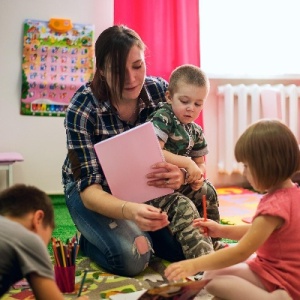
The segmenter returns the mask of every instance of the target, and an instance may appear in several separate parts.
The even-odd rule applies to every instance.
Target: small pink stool
[[[22,161],[24,160],[23,156],[20,154],[16,152],[11,152],[1,153],[0,151],[0,170],[5,170],[7,173],[7,187],[9,187],[13,185],[13,170],[12,166],[15,162]]]

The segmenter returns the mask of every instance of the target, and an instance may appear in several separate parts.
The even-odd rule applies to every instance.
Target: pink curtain
[[[114,24],[123,24],[137,31],[147,46],[146,54],[147,70],[147,75],[160,76],[168,80],[171,72],[174,68],[182,64],[188,63],[200,66],[199,26],[199,0],[114,0]],[[197,122],[202,126],[202,113]]]

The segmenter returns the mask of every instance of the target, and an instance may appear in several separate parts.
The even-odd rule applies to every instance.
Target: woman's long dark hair
[[[123,25],[115,25],[108,28],[101,33],[98,38],[95,45],[96,71],[91,84],[92,91],[99,101],[104,101],[108,99],[112,99],[116,101],[121,98],[122,92],[124,86],[126,62],[129,52],[133,45],[137,45],[140,49],[145,50],[145,45],[138,34],[133,30]],[[102,74],[107,74],[107,68],[110,68],[111,80],[111,89],[108,87],[105,76]]]

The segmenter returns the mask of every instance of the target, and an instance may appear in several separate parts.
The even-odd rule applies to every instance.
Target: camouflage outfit
[[[159,109],[152,114],[149,119],[153,124],[155,129],[156,135],[165,143],[164,148],[168,151],[174,154],[186,156],[191,158],[204,156],[208,154],[208,150],[207,143],[204,136],[201,126],[193,122],[188,124],[182,124],[175,115],[170,104],[166,103],[159,103]]]
[[[157,198],[148,202],[152,205],[160,208],[167,213],[170,221],[169,227],[170,231],[176,238],[181,245],[184,254],[187,259],[204,255],[213,251],[212,239],[201,234],[197,228],[193,227],[192,223],[195,218],[203,217],[202,200],[202,195],[206,195],[207,203],[207,217],[218,222],[220,219],[218,206],[219,204],[216,191],[209,181],[205,180],[201,189],[197,191],[192,190],[189,185],[182,186],[177,192],[163,197]]]

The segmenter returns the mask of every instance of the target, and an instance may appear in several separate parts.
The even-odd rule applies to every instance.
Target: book
[[[147,185],[147,173],[162,171],[153,169],[150,167],[156,163],[165,161],[158,139],[155,133],[153,124],[150,121],[126,131],[115,136],[95,144],[94,148],[112,194],[121,199],[128,201],[142,203],[158,197],[172,193],[174,190],[170,188],[160,188]]]
[[[191,281],[174,283],[153,288],[149,289],[138,298],[138,300],[149,300],[153,299],[158,300],[170,299],[177,300],[190,300],[194,299],[210,280]]]
[[[194,299],[210,280],[191,281],[172,283],[165,285],[160,286],[151,288],[147,290],[143,290],[131,293],[122,293],[110,296],[109,299],[112,300],[166,300],[190,300]]]

